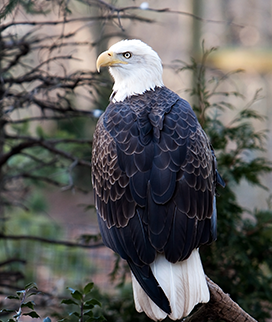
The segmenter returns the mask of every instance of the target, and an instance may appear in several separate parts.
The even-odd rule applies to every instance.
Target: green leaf
[[[28,297],[42,293],[37,291],[36,292],[32,292],[28,294],[27,293],[27,297]]]
[[[34,302],[30,301],[26,303],[24,303],[20,306],[24,307],[27,307],[33,310],[34,310]]]
[[[12,299],[19,300],[20,299],[19,296],[15,296],[12,295],[8,296],[7,295],[6,299]]]
[[[28,288],[28,290],[33,288],[36,289],[37,289],[37,287],[36,283],[30,282],[32,283],[27,283],[29,284],[25,285],[25,290],[27,290]]]
[[[94,283],[92,282],[89,283],[85,286],[83,291],[85,295],[89,293],[93,288],[94,287]]]
[[[87,301],[86,300],[85,305],[93,305],[93,306],[97,305],[101,307],[101,303],[97,300],[96,299],[92,299]]]
[[[88,305],[84,304],[83,307],[84,310],[92,310],[94,307],[94,305],[90,304],[86,304]]]
[[[33,318],[40,318],[40,316],[34,311],[32,311],[30,312],[22,314],[25,316],[29,316]]]
[[[69,316],[72,316],[73,315],[77,317],[80,317],[79,313],[75,311],[70,313],[69,312]]]
[[[84,322],[93,322],[95,320],[93,319],[95,318],[91,317],[89,318]]]
[[[94,307],[95,306],[91,304],[87,305],[85,304],[83,307],[84,310],[88,310],[91,309],[91,311]]]
[[[75,291],[71,293],[72,297],[77,300],[80,300],[81,301],[83,297],[82,293],[81,293],[77,290],[75,290]]]
[[[71,299],[65,299],[61,301],[61,304],[71,305],[72,304],[78,305],[78,303]]]
[[[92,310],[88,310],[84,312],[84,315],[91,317],[93,317],[93,311]]]

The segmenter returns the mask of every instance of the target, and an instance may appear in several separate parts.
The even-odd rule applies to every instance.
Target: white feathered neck
[[[111,51],[117,54],[119,59],[121,59],[127,63],[125,64],[120,64],[110,67],[109,70],[114,79],[112,99],[115,102],[123,101],[126,98],[133,95],[142,94],[146,91],[150,90],[154,90],[156,86],[160,87],[164,86],[162,78],[163,70],[161,60],[157,53],[152,48],[141,41],[133,39],[135,40],[124,40],[117,43],[110,47],[109,51]],[[124,58],[123,54],[127,52],[131,53],[131,57],[128,59]]]

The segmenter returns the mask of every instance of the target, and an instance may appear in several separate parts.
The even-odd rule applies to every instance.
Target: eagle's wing
[[[138,208],[136,203],[131,194],[129,187],[129,178],[120,168],[118,162],[116,143],[104,126],[103,121],[103,114],[97,124],[93,140],[92,163],[92,179],[94,190],[95,205],[97,210],[99,226],[104,243],[127,261],[134,275],[149,297],[166,312],[170,313],[171,311],[168,300],[154,277],[148,264],[154,261],[156,252],[152,246],[143,227],[141,219],[142,209]],[[143,256],[139,258],[139,251]]]
[[[126,259],[139,282],[146,292],[146,278],[150,279],[150,271],[149,266],[154,260],[157,252],[163,253],[171,263],[188,258],[193,250],[203,244],[213,241],[216,237],[216,220],[215,197],[216,169],[215,159],[207,138],[199,124],[189,104],[167,89],[162,89],[153,92],[146,98],[145,94],[141,97],[130,98],[120,103],[111,103],[98,122],[94,137],[92,159],[93,166],[92,175],[95,197],[95,205],[97,209],[100,228],[105,244]]]

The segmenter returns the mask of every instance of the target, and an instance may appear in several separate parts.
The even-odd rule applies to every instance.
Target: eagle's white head
[[[100,71],[100,67],[109,66],[109,70],[114,79],[113,93],[114,93],[113,102],[123,101],[127,97],[138,94],[142,94],[146,91],[153,90],[156,86],[161,87],[163,86],[162,76],[163,70],[161,60],[157,53],[152,48],[141,41],[136,39],[132,40],[123,40],[110,47],[108,51],[103,52],[97,59],[97,70]]]

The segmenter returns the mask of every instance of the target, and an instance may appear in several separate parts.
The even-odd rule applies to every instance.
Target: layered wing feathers
[[[147,241],[154,249],[153,253],[162,252],[172,261],[181,260],[188,257],[192,250],[201,244],[209,242],[215,238],[213,230],[211,237],[211,217],[216,215],[213,203],[215,192],[215,165],[214,157],[207,138],[188,103],[166,88],[158,88],[142,95],[129,98],[123,102],[110,104],[105,113],[99,120],[94,138],[93,157],[93,182],[95,194],[95,201],[99,215],[108,228],[114,227],[119,229],[118,234],[127,235],[120,242],[133,244],[136,250],[132,259],[136,262],[135,256],[145,263],[150,264],[155,256],[143,259],[142,245]],[[125,227],[133,225],[133,234],[125,234]]]
[[[209,142],[189,104],[171,91],[164,87],[137,96],[133,96],[118,103],[111,103],[98,121],[93,142],[92,176],[95,200],[101,232],[105,244],[127,260],[141,285],[152,294],[157,285],[149,266],[154,260],[157,253],[164,253],[166,259],[173,263],[188,258],[193,250],[203,244],[212,242],[216,237],[216,220],[215,197],[216,169],[215,158]]]

